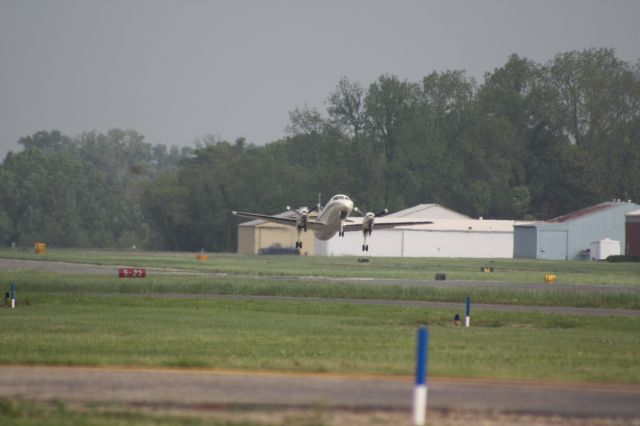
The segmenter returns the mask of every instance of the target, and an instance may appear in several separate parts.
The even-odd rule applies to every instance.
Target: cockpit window
[[[341,195],[337,195],[332,198],[332,201],[343,200],[350,200],[348,196]]]

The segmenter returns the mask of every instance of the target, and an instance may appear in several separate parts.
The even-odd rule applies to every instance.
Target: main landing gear
[[[367,252],[369,251],[369,247],[366,241],[368,235],[371,235],[372,231],[372,229],[370,228],[367,228],[363,229],[363,241],[362,250],[363,252]]]
[[[306,233],[306,226],[298,226],[297,229],[297,234],[296,249],[302,249],[301,232],[304,230]]]

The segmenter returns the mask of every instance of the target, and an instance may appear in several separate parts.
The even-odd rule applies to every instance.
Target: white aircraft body
[[[364,240],[362,247],[362,251],[368,251],[367,236],[372,234],[373,228],[381,229],[402,226],[433,223],[426,220],[408,220],[400,218],[376,218],[387,213],[387,209],[377,214],[368,212],[361,217],[355,218],[349,216],[353,211],[360,213],[360,211],[349,197],[342,194],[333,196],[324,208],[318,207],[318,216],[313,219],[309,219],[309,213],[317,208],[308,209],[306,206],[292,211],[296,214],[291,217],[283,217],[263,214],[232,211],[234,215],[253,219],[257,218],[272,222],[296,227],[298,236],[295,248],[302,248],[302,243],[300,238],[301,232],[311,229],[314,233],[315,237],[321,240],[328,240],[336,234],[343,238],[345,232],[362,231]]]

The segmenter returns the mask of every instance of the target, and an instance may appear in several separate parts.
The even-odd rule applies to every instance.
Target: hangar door
[[[542,259],[557,260],[567,260],[568,246],[568,231],[564,230],[560,231],[554,230],[543,230],[545,229],[539,231],[538,258]]]

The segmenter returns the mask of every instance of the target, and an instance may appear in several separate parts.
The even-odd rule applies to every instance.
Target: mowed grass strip
[[[559,282],[585,284],[640,285],[640,263],[619,263],[576,261],[558,261],[515,259],[462,259],[440,258],[370,258],[370,263],[359,263],[357,257],[287,256],[264,256],[229,254],[209,254],[209,261],[197,261],[194,253],[51,249],[45,254],[35,254],[30,250],[5,249],[0,249],[0,257],[6,258],[59,261],[109,265],[123,265],[141,267],[173,268],[197,271],[255,275],[352,277],[426,279],[434,279],[436,273],[446,273],[449,280],[484,280],[535,283],[543,283],[545,274],[552,273],[558,276]],[[494,266],[494,272],[490,273],[479,271],[484,266]]]
[[[581,292],[560,290],[553,286],[549,286],[543,290],[448,288],[392,285],[375,285],[321,281],[279,280],[262,280],[258,278],[156,275],[141,279],[122,279],[115,276],[52,273],[48,272],[2,270],[0,274],[0,283],[17,283],[18,292],[70,293],[110,293],[133,294],[170,293],[195,294],[311,297],[351,299],[429,301],[464,303],[467,296],[471,296],[474,303],[538,306],[561,306],[639,310],[640,306],[640,293]]]
[[[640,343],[640,318],[601,318],[540,314],[481,312],[474,314],[471,329],[453,326],[453,310],[341,305],[307,302],[252,302],[110,296],[96,297],[76,295],[67,297],[31,293],[24,295],[29,302],[14,309],[0,308],[2,328],[1,364],[89,365],[93,366],[120,365],[175,367],[203,367],[231,369],[411,375],[414,369],[415,331],[420,324],[428,325],[431,333],[430,373],[436,376],[587,382],[640,383],[640,365],[637,360]]]
[[[239,420],[229,420],[212,418],[207,416],[199,417],[197,413],[191,412],[181,415],[168,412],[159,413],[138,408],[133,409],[116,405],[100,404],[66,404],[62,401],[42,402],[29,401],[0,398],[0,424],[15,426],[83,426],[87,425],[96,426],[233,426],[323,426],[322,417],[311,414],[295,416],[282,422]],[[237,418],[242,419],[242,415],[238,413]]]

